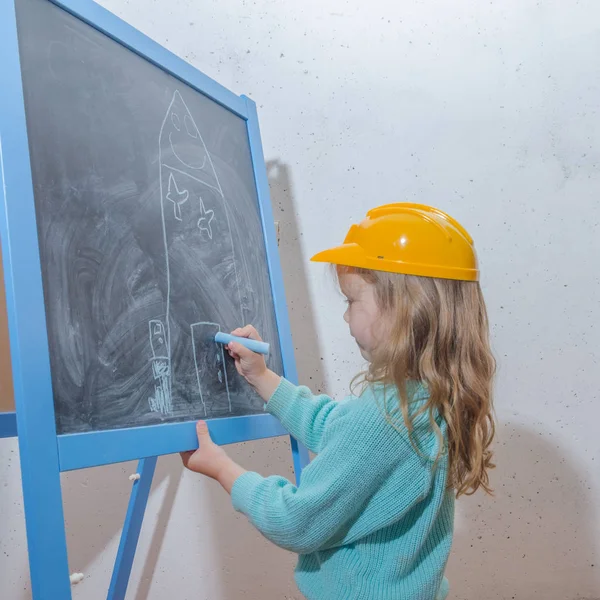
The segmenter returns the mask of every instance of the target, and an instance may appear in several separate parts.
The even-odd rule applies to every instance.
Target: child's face
[[[356,274],[343,274],[340,278],[340,288],[346,298],[348,306],[344,315],[344,319],[349,325],[351,334],[358,346],[362,355],[366,360],[370,360],[372,352],[382,341],[385,330],[385,323],[381,312],[376,302],[374,286],[366,282],[363,278]]]

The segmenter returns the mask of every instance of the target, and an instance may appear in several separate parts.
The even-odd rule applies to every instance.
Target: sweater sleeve
[[[384,487],[390,490],[388,506],[377,514],[387,513],[388,517],[396,519],[426,495],[427,486],[422,469],[418,468],[410,443],[395,430],[381,419],[377,427],[351,416],[336,419],[327,443],[320,453],[303,472],[301,485],[297,487],[282,477],[262,477],[256,473],[245,473],[235,483],[232,490],[232,501],[235,509],[247,515],[255,527],[266,537],[279,546],[299,554],[306,554],[351,542],[354,533],[360,531],[362,535],[381,527],[383,523],[365,522],[369,518],[362,513],[376,491]]]
[[[319,453],[324,430],[338,403],[326,395],[313,395],[308,388],[301,386],[296,386],[282,377],[280,384],[268,402],[266,408],[268,412],[278,418],[290,434],[296,438],[310,450],[315,453]]]

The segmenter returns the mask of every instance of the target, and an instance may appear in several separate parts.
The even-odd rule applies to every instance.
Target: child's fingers
[[[187,468],[189,461],[191,457],[194,453],[194,451],[187,451],[183,452],[179,452],[182,460],[183,465]]]
[[[236,361],[240,359],[240,357],[236,352],[235,353],[231,347],[231,344],[228,344],[227,349],[229,355]]]
[[[238,328],[231,333],[238,337],[244,337],[258,341],[262,341],[262,339],[255,328],[251,325],[246,325],[246,327]]]
[[[245,376],[244,370],[239,361],[236,361],[235,363],[235,367],[239,375],[241,375],[242,377],[246,377]]]
[[[248,335],[246,336],[252,339],[258,341],[262,341],[262,339],[257,330],[251,325],[247,325],[245,329],[246,329]]]
[[[201,420],[196,423],[196,431],[199,443],[201,444],[203,443],[212,442],[209,431],[208,426],[206,422]]]
[[[241,344],[236,342],[231,342],[229,345],[231,351],[236,359],[242,359],[247,358],[245,359],[251,358],[254,353],[252,350],[250,350]]]

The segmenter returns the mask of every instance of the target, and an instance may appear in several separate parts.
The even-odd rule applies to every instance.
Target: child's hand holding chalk
[[[252,339],[245,337],[235,336],[231,334],[227,334],[219,331],[215,336],[215,342],[227,345],[232,342],[236,342],[244,346],[254,352],[266,355],[269,355],[269,344],[259,340]]]
[[[268,354],[268,344],[264,343],[255,328],[251,324],[233,331],[226,345],[227,350],[235,362],[236,369],[255,389],[265,402],[269,400],[281,382],[281,377],[267,368],[263,354]],[[216,342],[220,340],[215,337]]]
[[[239,373],[248,380],[251,385],[263,375],[267,370],[266,364],[263,355],[258,353],[251,349],[241,340],[232,339],[226,346],[230,356],[234,359],[236,368]],[[234,330],[231,335],[238,338],[244,338],[250,341],[264,343],[255,328],[248,324],[247,326]]]

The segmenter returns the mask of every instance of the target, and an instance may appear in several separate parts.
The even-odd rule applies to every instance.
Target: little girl
[[[444,574],[453,536],[454,497],[475,492],[480,487],[489,492],[488,470],[492,467],[490,446],[494,433],[491,392],[495,363],[489,345],[487,318],[472,239],[459,223],[438,209],[414,204],[392,204],[371,210],[361,224],[352,226],[343,245],[318,254],[312,260],[334,264],[348,306],[343,318],[368,365],[357,394],[339,402],[294,385],[267,369],[263,357],[234,342],[227,347],[239,371],[267,403],[266,410],[277,417],[291,434],[318,455],[303,472],[298,488],[282,477],[263,478],[236,465],[221,448],[212,443],[205,422],[198,422],[199,450],[182,454],[185,467],[216,479],[231,495],[235,509],[247,515],[261,533],[276,544],[300,555],[296,573],[297,586],[309,600],[433,600],[445,598],[449,590]],[[232,334],[260,340],[254,328],[247,326]]]

